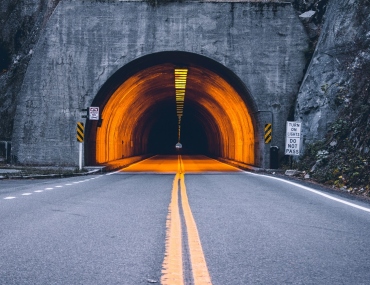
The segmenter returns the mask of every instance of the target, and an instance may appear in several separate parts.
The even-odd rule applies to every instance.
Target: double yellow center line
[[[196,224],[191,211],[186,191],[185,178],[183,168],[183,162],[180,154],[178,157],[178,170],[173,182],[171,201],[169,207],[166,226],[167,230],[166,235],[166,249],[165,256],[162,267],[161,285],[184,285],[183,252],[183,241],[182,243],[183,234],[182,227],[186,226],[187,237],[193,281],[194,285],[199,285],[212,284],[211,280],[202,248]],[[181,206],[185,225],[181,225],[181,217],[179,199],[181,202]]]

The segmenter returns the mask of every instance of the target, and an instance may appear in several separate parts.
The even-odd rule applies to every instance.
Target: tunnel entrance
[[[252,115],[256,109],[250,94],[245,86],[235,74],[222,65],[206,57],[186,52],[163,52],[145,56],[130,63],[118,70],[103,86],[91,105],[100,107],[102,121],[86,121],[86,132],[85,155],[87,164],[99,164],[131,156],[150,154],[173,154],[177,152],[175,146],[178,141],[178,115],[176,111],[175,80],[174,70],[178,68],[187,69],[187,75],[183,113],[181,120],[181,143],[183,147],[182,152],[188,154],[203,154],[213,157],[220,157],[252,165],[255,163],[256,125]]]

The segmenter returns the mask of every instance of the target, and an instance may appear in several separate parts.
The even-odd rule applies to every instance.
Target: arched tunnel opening
[[[149,154],[173,154],[177,153],[175,146],[179,141],[178,129],[180,124],[181,133],[180,140],[183,147],[180,152],[188,154],[202,154],[214,157],[220,157],[251,165],[255,165],[256,129],[253,114],[256,110],[248,90],[235,74],[222,65],[206,57],[186,52],[163,52],[145,56],[130,63],[118,70],[103,86],[91,105],[100,107],[101,113],[101,121],[86,121],[85,163],[91,164],[103,164],[107,162],[127,157]],[[185,94],[181,119],[179,124],[178,115],[176,110],[175,79],[174,70],[178,68],[187,69]]]

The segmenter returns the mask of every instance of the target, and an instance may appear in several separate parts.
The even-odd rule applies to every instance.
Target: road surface
[[[0,180],[0,284],[172,284],[212,284],[216,285],[259,284],[370,284],[370,207],[367,203],[321,189],[304,186],[275,177],[245,172],[203,156],[155,156],[117,172],[72,178],[43,180]]]

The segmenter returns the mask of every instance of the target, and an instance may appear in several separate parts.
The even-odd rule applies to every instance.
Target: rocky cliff
[[[369,56],[369,42],[370,38],[369,21],[369,0],[347,1],[329,1],[319,40],[314,54],[309,66],[298,95],[296,109],[296,118],[298,118],[304,123],[305,131],[305,143],[309,143],[323,139],[340,112],[349,107],[354,95],[364,90],[365,73],[368,68]]]
[[[33,52],[32,48],[39,38],[40,32],[49,17],[60,0],[36,0],[32,1],[24,0],[2,0],[0,3],[0,123],[0,140],[6,140],[10,141],[12,136],[13,122],[15,113],[17,96],[20,91],[21,86],[28,64]]]
[[[337,186],[345,190],[353,191],[368,192],[370,187],[370,103],[370,0],[348,0],[338,1],[332,0],[328,2],[316,48],[301,86],[297,99],[294,118],[303,122],[303,142],[305,150],[305,155],[301,161],[301,167],[306,170],[310,170],[315,178],[322,182]]]

